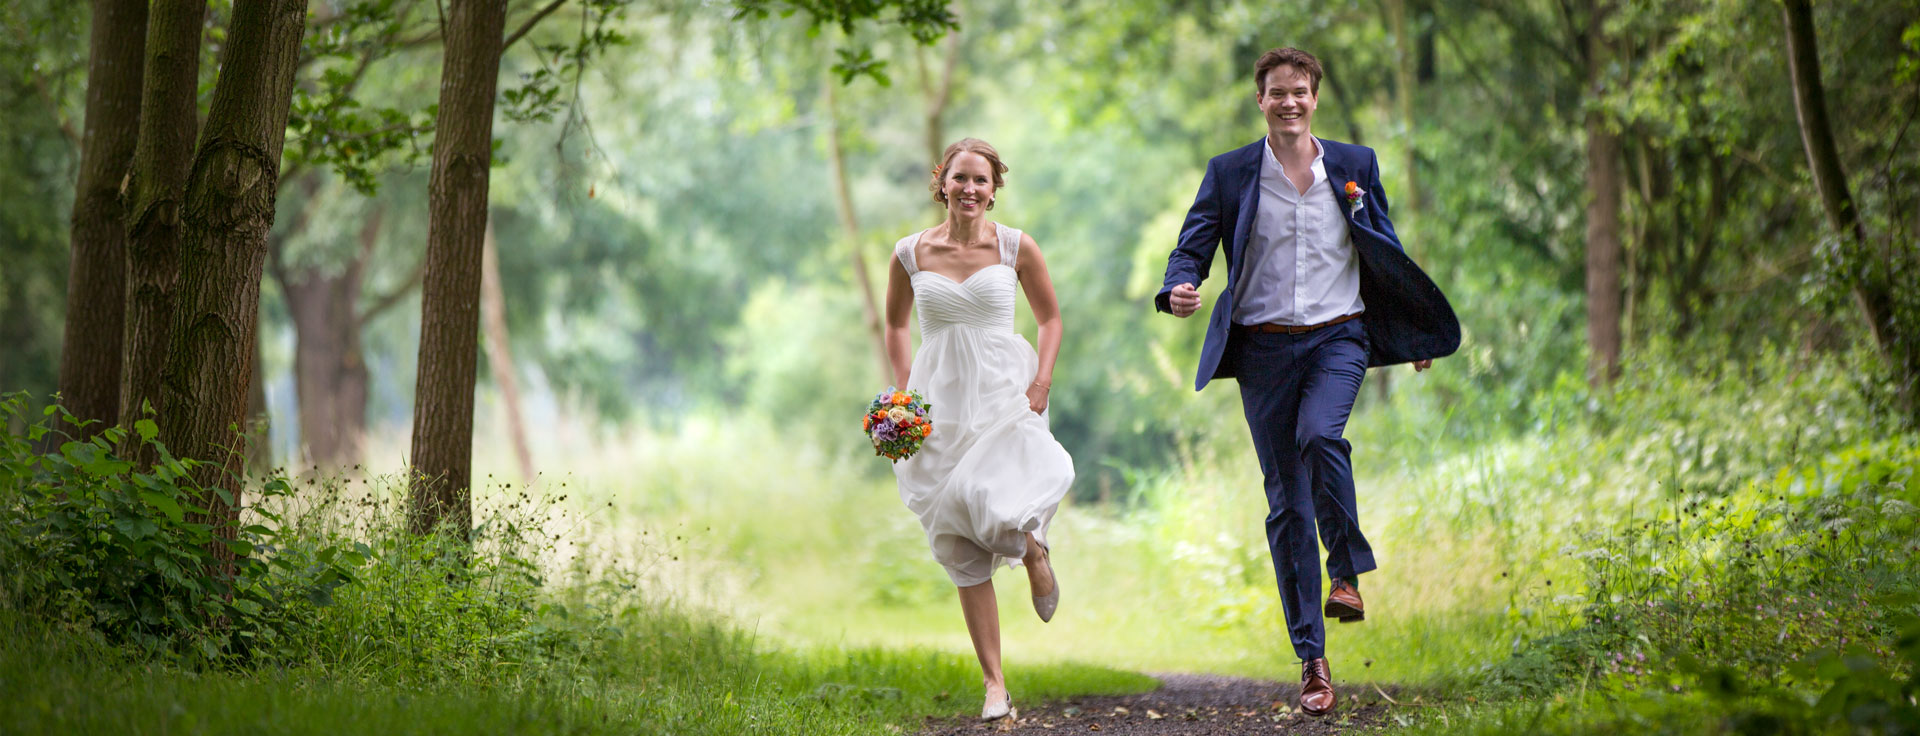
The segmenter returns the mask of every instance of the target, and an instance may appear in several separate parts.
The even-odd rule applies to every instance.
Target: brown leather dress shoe
[[[1329,666],[1325,657],[1304,662],[1303,673],[1303,680],[1299,706],[1302,712],[1315,717],[1324,716],[1332,712],[1336,705],[1336,697],[1331,681]]]
[[[1365,619],[1364,603],[1356,587],[1344,579],[1335,577],[1324,610],[1325,617],[1338,619],[1342,623],[1358,622]]]

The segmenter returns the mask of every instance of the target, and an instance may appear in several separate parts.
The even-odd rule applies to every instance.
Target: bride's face
[[[954,214],[965,216],[977,216],[988,208],[993,201],[994,193],[991,164],[985,157],[975,153],[962,151],[953,157],[943,175],[943,191],[946,196],[947,209]]]

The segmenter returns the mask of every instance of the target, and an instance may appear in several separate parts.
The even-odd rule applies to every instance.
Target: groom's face
[[[1282,65],[1267,71],[1265,82],[1257,96],[1257,104],[1262,109],[1270,132],[1290,136],[1309,134],[1312,114],[1317,108],[1317,93],[1313,90],[1309,76],[1290,65]]]

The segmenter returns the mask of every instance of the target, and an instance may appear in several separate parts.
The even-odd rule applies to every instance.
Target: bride
[[[991,575],[1000,564],[1025,564],[1036,613],[1049,622],[1061,594],[1050,563],[1046,530],[1074,475],[1071,458],[1050,433],[1046,414],[1053,367],[1063,335],[1057,302],[1042,256],[1031,236],[987,219],[1007,169],[991,145],[968,137],[948,147],[929,187],[947,214],[943,223],[901,239],[895,246],[887,291],[885,344],[896,382],[922,394],[930,404],[934,430],[916,455],[894,465],[901,498],[925,528],[933,556],[958,588],[961,607],[984,676],[985,696],[981,719],[994,720],[1013,713],[1000,661],[998,610]],[[1015,330],[1016,283],[1024,291],[1038,324],[1038,354]],[[918,302],[921,348],[913,355],[906,322]]]

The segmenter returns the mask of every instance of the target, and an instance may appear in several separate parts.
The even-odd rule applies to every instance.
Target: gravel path
[[[929,720],[922,736],[958,736],[978,734],[1039,734],[1090,733],[1133,735],[1219,736],[1256,733],[1315,735],[1373,731],[1387,722],[1388,701],[1370,685],[1336,682],[1340,705],[1332,717],[1316,718],[1297,712],[1294,706],[1298,692],[1298,683],[1279,683],[1206,675],[1172,674],[1155,676],[1163,685],[1152,692],[1120,696],[1084,696],[1056,702],[1027,704],[1015,703],[1019,720],[981,723],[974,719]]]

